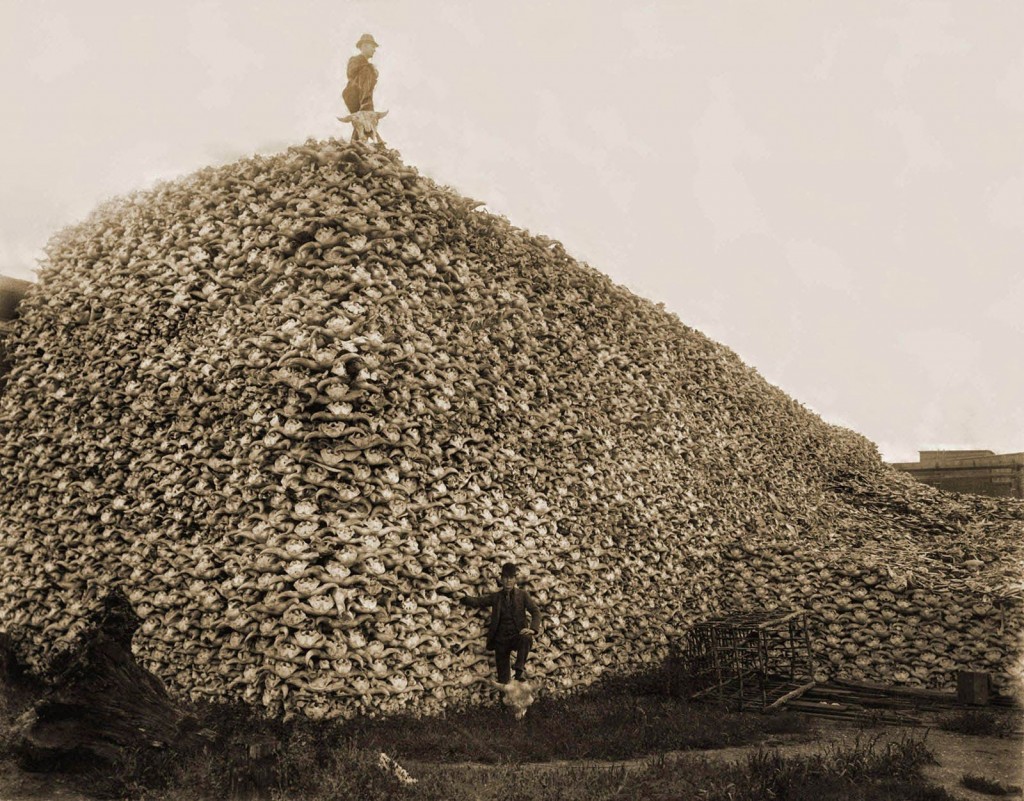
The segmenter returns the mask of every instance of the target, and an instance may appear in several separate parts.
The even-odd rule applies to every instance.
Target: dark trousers
[[[495,658],[498,675],[498,682],[502,684],[508,683],[511,677],[510,660],[512,650],[517,652],[515,663],[515,671],[518,679],[525,667],[532,641],[532,635],[526,635],[514,635],[509,638],[500,638],[495,641]]]

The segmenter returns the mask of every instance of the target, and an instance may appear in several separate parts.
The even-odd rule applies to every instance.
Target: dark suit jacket
[[[504,603],[504,590],[500,590],[496,592],[480,596],[467,596],[461,599],[465,605],[473,607],[491,607],[491,613],[486,644],[487,650],[494,650],[499,621]],[[540,633],[541,616],[539,608],[526,591],[517,587],[513,589],[512,606],[513,617],[517,633],[526,626],[526,611],[530,613],[530,628]]]
[[[350,112],[354,113],[361,110],[374,110],[373,101],[373,93],[378,77],[378,72],[376,68],[364,55],[360,54],[349,59],[347,70],[348,83],[342,93],[343,98]]]

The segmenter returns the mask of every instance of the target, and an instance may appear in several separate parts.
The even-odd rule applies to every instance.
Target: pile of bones
[[[13,360],[0,406],[0,626],[13,634],[26,661],[42,674],[76,643],[104,590],[120,586],[143,621],[132,645],[142,662],[183,698],[244,701],[270,713],[325,718],[410,711],[424,714],[484,698],[493,669],[484,646],[485,613],[458,605],[459,595],[494,590],[501,561],[514,560],[545,615],[530,667],[543,686],[561,692],[658,663],[693,623],[726,611],[807,609],[819,678],[835,676],[950,689],[958,669],[989,670],[1001,688],[1015,679],[1021,629],[1022,503],[942,494],[882,465],[874,445],[853,432],[827,424],[743,364],[734,353],[567,255],[558,241],[530,234],[403,164],[396,151],[314,140],[276,155],[243,159],[107,203],[51,240],[38,284],[24,300],[9,345]]]

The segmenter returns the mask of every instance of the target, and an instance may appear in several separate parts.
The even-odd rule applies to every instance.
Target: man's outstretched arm
[[[493,606],[494,600],[494,593],[478,596],[464,595],[457,600],[463,605],[476,608]]]

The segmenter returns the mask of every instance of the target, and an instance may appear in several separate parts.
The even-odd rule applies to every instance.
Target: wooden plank
[[[859,688],[870,691],[891,695],[925,699],[944,702],[956,702],[956,693],[936,690],[931,690],[923,688],[899,687],[870,682],[857,682],[839,678],[830,680],[838,685],[853,688]]]
[[[799,700],[801,701],[795,701],[790,704],[790,709],[809,709],[834,710],[837,712],[864,712],[863,708],[852,704],[823,704],[819,702]]]
[[[766,709],[770,710],[780,706],[793,699],[797,698],[816,685],[813,680],[796,688],[787,693],[769,705]]]

